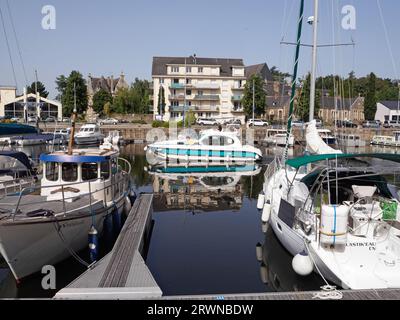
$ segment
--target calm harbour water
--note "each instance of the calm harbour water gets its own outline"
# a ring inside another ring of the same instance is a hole
[[[259,213],[256,208],[257,197],[262,188],[263,174],[268,163],[279,149],[265,149],[266,158],[264,164],[242,173],[184,175],[155,173],[147,164],[142,145],[129,145],[121,148],[121,155],[132,163],[132,180],[137,193],[144,192],[154,192],[153,228],[149,241],[145,259],[148,266],[165,295],[248,293],[275,291],[311,290],[319,288],[323,283],[316,273],[304,278],[295,274],[291,267],[292,258],[279,243],[270,227],[264,234]],[[28,278],[17,286],[5,262],[0,259],[0,298],[27,297],[50,297],[82,273],[86,269],[72,258],[56,265],[56,290],[43,290],[41,284],[43,274],[38,273]],[[36,159],[47,147],[28,147],[21,150]],[[113,241],[106,243],[103,238],[100,243],[103,256],[112,247]],[[256,255],[256,244],[262,245],[263,259],[258,261]],[[367,151],[396,153],[391,149],[369,150]],[[88,251],[80,251],[80,256],[88,261]],[[295,156],[302,151],[296,149],[291,156]]]

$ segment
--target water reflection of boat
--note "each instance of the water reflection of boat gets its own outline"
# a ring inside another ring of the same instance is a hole
[[[291,266],[292,258],[290,254],[281,244],[271,228],[268,229],[265,235],[265,240],[263,244],[258,244],[257,249],[260,261],[260,272],[261,280],[272,289],[279,292],[305,291],[316,290],[318,289],[324,284],[321,278],[314,274],[312,274],[306,277],[302,277],[296,274]]]
[[[153,177],[154,205],[156,211],[161,211],[179,209],[197,209],[205,211],[216,210],[239,210],[242,205],[243,193],[241,181],[241,177],[246,176],[252,176],[260,173],[261,167],[254,165],[244,165],[235,167],[229,166],[197,167],[186,167],[182,166],[172,167],[150,167],[146,169]]]

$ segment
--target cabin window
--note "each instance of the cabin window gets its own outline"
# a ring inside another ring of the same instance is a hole
[[[82,163],[82,180],[85,181],[96,179],[97,179],[98,175],[97,163]]]
[[[77,181],[78,177],[78,164],[76,163],[63,163],[62,166],[62,180],[68,182],[73,182]]]
[[[57,181],[59,176],[59,164],[56,162],[47,162],[46,165],[46,179],[49,181]]]
[[[105,180],[109,178],[110,174],[110,165],[108,161],[104,161],[106,162],[101,162],[100,166],[101,174],[101,178],[105,179]]]

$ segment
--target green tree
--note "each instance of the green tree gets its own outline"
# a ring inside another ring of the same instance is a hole
[[[36,83],[37,85],[37,91],[41,97],[47,98],[49,94],[49,93],[46,89],[43,83],[39,81],[35,82],[34,82],[29,86],[27,88],[27,93],[36,93]]]
[[[162,87],[160,87],[158,97],[158,114],[163,115],[165,114],[165,89]]]
[[[364,111],[366,120],[372,120],[375,118],[376,108],[377,110],[376,102],[377,104],[376,93],[376,75],[372,72],[369,76],[366,95],[365,98]]]
[[[124,88],[120,90],[119,89],[114,98],[112,108],[112,112],[119,113],[128,113],[132,108],[132,106],[130,100],[130,89]]]
[[[275,66],[274,66],[270,68],[270,71],[274,80],[275,81],[282,82],[286,79],[284,78],[290,77],[290,74],[286,72],[282,72]]]
[[[252,75],[246,82],[244,89],[244,93],[241,102],[242,106],[243,104],[244,111],[247,116],[252,117],[253,109],[253,82],[254,84],[254,109],[255,115],[259,116],[265,112],[266,104],[266,97],[265,92],[263,88],[263,81],[261,77],[257,75]]]
[[[150,89],[150,82],[146,80],[141,80],[137,78],[135,78],[135,80],[131,87],[132,92],[132,96],[134,104],[134,113],[141,114],[145,114],[149,113],[150,99],[151,90]]]
[[[76,87],[76,105],[78,114],[82,114],[86,111],[88,103],[87,94],[87,88],[86,83],[80,72],[76,71],[72,71],[68,77],[61,75],[56,79],[57,90],[59,91],[58,97],[61,102],[63,106],[63,116],[69,116],[72,114],[74,106],[74,84]]]
[[[299,98],[297,107],[295,111],[296,116],[300,119],[307,122],[309,121],[310,98],[311,73],[308,73],[305,80],[302,81],[302,86]],[[316,90],[315,102],[314,115],[314,119],[318,114],[320,106],[320,94],[318,90]]]
[[[105,104],[107,103],[111,103],[112,101],[112,96],[110,93],[103,89],[101,89],[95,93],[93,97],[93,108],[96,113],[101,114],[103,113]]]
[[[110,102],[106,102],[104,105],[103,110],[103,114],[104,114],[108,117],[110,116],[111,112],[111,110],[112,106]]]

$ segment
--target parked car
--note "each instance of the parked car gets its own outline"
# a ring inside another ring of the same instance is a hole
[[[316,126],[317,128],[321,128],[323,125],[323,123],[321,119],[315,119],[316,121]]]
[[[216,125],[219,123],[215,120],[217,119],[211,118],[198,118],[196,121],[197,124],[200,125]]]
[[[356,124],[349,120],[336,120],[336,126],[339,128],[356,128],[358,127],[357,124]]]
[[[105,118],[107,119],[103,119],[99,120],[99,124],[102,125],[107,124],[111,124],[115,125],[119,123],[120,122],[116,119],[112,118]]]
[[[62,122],[69,122],[72,120],[68,117],[63,117],[62,120]]]
[[[240,125],[242,124],[240,119],[232,119],[228,121],[227,120],[226,124],[236,124]]]
[[[389,128],[390,126],[390,124],[388,120],[385,120],[383,124],[384,129],[385,128]]]
[[[400,128],[400,119],[399,121],[395,120],[391,120],[389,123],[389,127],[394,128]]]
[[[380,126],[380,125],[377,121],[373,120],[366,120],[368,121],[364,121],[362,125],[363,128],[379,128]]]
[[[45,121],[46,122],[56,122],[56,118],[52,116],[50,116],[46,118]]]
[[[38,118],[34,116],[30,116],[27,118],[27,122],[30,123],[36,123],[38,119],[36,119]]]
[[[251,126],[263,126],[265,127],[269,125],[268,122],[265,121],[261,119],[250,119],[248,120],[248,124],[249,128]]]
[[[304,128],[305,125],[303,121],[297,120],[293,120],[291,124],[293,128],[294,127]]]
[[[19,122],[22,120],[20,118],[16,117],[11,117],[10,120],[14,122]]]

